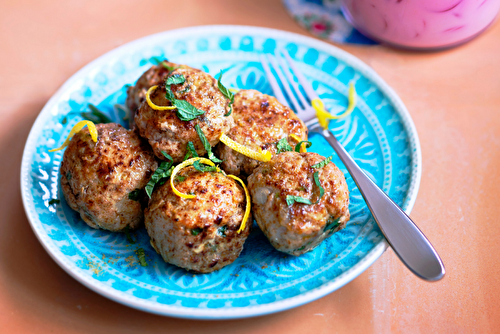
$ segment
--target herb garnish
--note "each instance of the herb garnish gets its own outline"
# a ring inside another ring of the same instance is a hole
[[[190,156],[193,157],[199,157],[199,155],[197,153],[193,143],[191,141],[189,142],[188,142],[187,146],[188,154],[192,155]]]
[[[286,202],[288,206],[292,206],[295,202],[299,203],[308,204],[310,205],[319,203],[320,200],[323,196],[325,192],[324,188],[323,188],[319,179],[319,172],[315,172],[313,175],[313,180],[314,178],[315,183],[319,188],[320,189],[320,193],[319,197],[317,201],[313,203],[309,199],[298,196],[287,195],[286,198]]]
[[[191,234],[194,236],[196,236],[203,231],[203,228],[196,228],[191,230]]]
[[[128,194],[128,198],[131,200],[136,201],[140,201],[142,196],[142,189],[135,189]]]
[[[223,161],[215,157],[211,149],[210,143],[206,137],[198,124],[196,124],[195,127],[195,129],[204,147],[208,154],[208,158],[215,163],[220,163]]]
[[[318,203],[323,196],[325,191],[321,184],[320,180],[319,179],[319,172],[315,172],[313,175],[314,180],[316,185],[318,186],[320,190],[320,194],[317,202],[315,203]]]
[[[224,116],[230,116],[232,112],[232,105],[234,102],[234,94],[227,88],[221,82],[223,74],[223,71],[221,70],[219,77],[217,81],[219,90],[226,98],[230,100],[230,101],[229,105],[230,109]]]
[[[326,225],[324,229],[324,231],[328,231],[326,230],[332,231],[340,225],[339,221],[340,219],[340,217],[332,220],[330,219],[332,218],[328,219],[328,220]]]
[[[169,76],[166,80],[165,84],[168,86],[172,85],[173,84],[182,84],[185,82],[185,78],[184,75],[180,74],[176,74]]]
[[[169,70],[171,72],[177,69],[178,68],[180,67],[178,67],[170,66],[165,63],[165,61],[162,61],[160,65],[165,68]]]
[[[290,206],[294,204],[295,202],[299,203],[308,204],[310,205],[313,204],[310,200],[299,196],[286,195],[286,202],[288,206]]]
[[[217,172],[217,167],[215,166],[211,166],[200,163],[200,161],[198,160],[193,163],[193,167],[198,171],[203,172]]]
[[[217,232],[220,236],[225,237],[226,237],[227,225],[225,225],[223,226],[218,228]]]
[[[137,254],[139,261],[139,262],[141,266],[146,267],[147,265],[145,254],[145,252],[143,248],[140,248],[135,251],[136,255]]]
[[[176,182],[183,182],[186,178],[187,177],[181,176],[176,176],[175,179]]]
[[[321,168],[325,166],[330,162],[331,162],[331,161],[333,157],[333,155],[330,156],[320,162],[316,164],[311,166],[313,168]]]
[[[286,152],[293,151],[292,147],[289,144],[287,140],[287,137],[284,137],[276,143],[277,150],[278,150],[277,154],[284,152]]]
[[[206,112],[204,110],[198,109],[192,105],[188,101],[182,100],[178,100],[172,91],[170,86],[173,84],[182,84],[186,81],[184,75],[180,74],[174,74],[166,79],[165,85],[166,85],[166,97],[176,108],[176,113],[179,119],[183,121],[190,121],[201,115],[202,115]]]
[[[81,115],[82,117],[91,121],[94,123],[111,123],[112,121],[111,119],[99,110],[94,105],[89,103],[88,106],[91,111],[89,112],[82,112]]]
[[[166,183],[161,179],[165,179],[171,176],[173,168],[172,169],[173,162],[173,158],[165,152],[161,150],[161,152],[169,161],[165,161],[161,162],[159,167],[155,171],[147,185],[146,184],[145,191],[150,199],[155,186],[158,182],[159,185]]]
[[[163,62],[160,57],[158,57],[154,56],[150,58],[150,62],[155,64],[156,65],[157,65]]]
[[[300,154],[301,146],[303,143],[307,143],[305,147],[307,149],[311,147],[312,145],[313,144],[309,141],[300,141],[295,147],[295,152],[299,152]]]
[[[128,225],[127,225],[124,230],[124,232],[126,236],[127,241],[132,244],[135,244],[135,242],[131,235],[130,234],[130,230]]]
[[[60,202],[60,200],[56,199],[51,199],[48,203],[48,205],[59,204]]]

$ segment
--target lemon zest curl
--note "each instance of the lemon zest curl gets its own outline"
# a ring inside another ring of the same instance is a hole
[[[223,133],[220,137],[220,141],[235,151],[250,158],[263,162],[271,161],[272,156],[271,152],[265,150],[263,151],[259,146],[259,151],[255,151],[243,145],[238,143],[230,138]]]
[[[82,120],[74,125],[64,143],[58,148],[49,150],[49,152],[53,152],[61,150],[67,146],[74,135],[80,131],[86,126],[88,127],[91,137],[94,142],[97,142],[98,133],[95,125],[93,122],[86,120]]]
[[[159,86],[156,85],[149,88],[146,95],[146,100],[148,104],[152,109],[157,110],[173,110],[177,108],[174,106],[159,106],[153,103],[150,96],[155,89]]]
[[[342,114],[338,115],[331,115],[325,108],[324,104],[322,100],[318,98],[312,100],[311,103],[312,107],[315,109],[319,124],[325,129],[328,129],[328,124],[331,119],[339,119],[347,117],[348,115],[352,113],[356,105],[356,92],[353,83],[349,83],[348,100],[348,106],[346,110]]]
[[[238,234],[242,232],[246,227],[246,223],[250,214],[251,208],[251,203],[250,196],[248,190],[243,181],[239,178],[233,175],[227,175],[227,177],[229,177],[239,182],[243,188],[245,192],[246,200],[246,207],[243,219],[241,224],[240,227],[237,232]]]

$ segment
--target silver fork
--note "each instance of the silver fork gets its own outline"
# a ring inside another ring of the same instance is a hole
[[[261,62],[276,98],[282,103],[288,106],[287,100],[268,64],[269,61],[284,87],[289,100],[292,104],[297,114],[306,124],[310,132],[320,133],[330,144],[346,167],[358,187],[374,218],[391,247],[408,269],[417,276],[428,281],[438,281],[445,275],[445,268],[439,256],[429,241],[404,211],[381,190],[362,170],[355,162],[335,137],[331,131],[323,129],[318,123],[314,109],[311,105],[311,101],[319,97],[310,84],[298,69],[287,52],[283,52],[286,61],[278,54],[269,57],[261,56]],[[302,93],[293,77],[295,76],[306,93],[307,99]]]

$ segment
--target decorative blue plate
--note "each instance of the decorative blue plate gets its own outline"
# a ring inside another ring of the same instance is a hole
[[[92,102],[117,122],[125,123],[125,114],[119,106],[125,103],[127,85],[132,84],[158,57],[200,68],[213,75],[225,68],[224,83],[232,87],[257,89],[265,93],[272,94],[259,60],[260,53],[272,53],[279,48],[286,48],[330,109],[346,108],[348,83],[353,80],[358,96],[358,105],[350,117],[331,123],[331,129],[358,163],[406,212],[410,211],[416,198],[421,172],[421,156],[417,134],[406,108],[398,97],[372,69],[351,55],[326,43],[299,35],[271,29],[236,26],[202,26],[165,32],[140,39],[113,50],[89,64],[69,79],[48,102],[33,125],[24,150],[21,172],[21,184],[24,206],[33,230],[46,250],[59,265],[82,284],[113,300],[145,311],[177,317],[207,319],[243,318],[285,310],[317,299],[345,285],[369,267],[388,246],[347,170],[338,159],[333,160],[345,174],[351,193],[351,219],[346,228],[328,239],[313,251],[298,257],[289,256],[274,250],[257,226],[247,240],[242,255],[232,264],[212,274],[194,274],[165,263],[151,247],[145,229],[134,232],[135,243],[130,243],[123,234],[89,228],[66,203],[59,187],[59,172],[62,152],[48,153],[49,149],[57,147],[64,141],[73,125],[82,119],[80,113]],[[312,150],[327,157],[334,152],[320,136],[311,135]],[[134,251],[141,247],[145,250],[148,266],[140,266]],[[60,199],[60,204],[49,204],[50,199]]]

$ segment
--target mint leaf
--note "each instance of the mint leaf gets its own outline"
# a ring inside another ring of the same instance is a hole
[[[295,202],[299,203],[308,204],[310,205],[313,204],[310,200],[299,196],[286,195],[286,202],[288,206],[290,206],[294,204]]]
[[[91,111],[89,112],[82,112],[81,115],[82,117],[91,121],[96,124],[101,123],[111,123],[112,121],[110,118],[100,111],[92,104],[88,104],[88,106]]]
[[[135,242],[131,235],[130,234],[130,229],[128,225],[127,225],[124,230],[125,235],[126,233],[126,238],[129,243],[134,244],[135,244]]]
[[[333,157],[333,155],[332,155],[327,158],[316,164],[311,166],[313,168],[321,168],[325,166],[330,162],[331,162],[331,161]]]
[[[304,143],[308,143],[306,145],[306,149],[311,147],[312,145],[313,144],[309,141],[300,141],[295,147],[295,152],[299,152],[300,154],[300,149],[302,144]]]
[[[165,68],[171,72],[178,68],[180,67],[171,66],[167,65],[165,61],[162,61],[160,65]]]
[[[284,152],[293,151],[292,147],[289,145],[286,137],[284,137],[276,143],[277,149],[278,150],[277,154]]]
[[[221,82],[223,74],[223,71],[221,70],[219,77],[217,81],[218,83],[218,87],[221,93],[232,102],[234,101],[234,94],[227,88]]]
[[[340,225],[339,221],[340,219],[340,217],[332,220],[332,218],[328,219],[327,223],[324,229],[324,231],[330,230],[331,231],[332,231]]]
[[[234,102],[234,94],[227,88],[221,82],[223,74],[223,73],[222,69],[219,76],[219,78],[217,81],[219,90],[226,98],[230,100],[229,106],[230,108],[228,112],[224,115],[226,117],[231,115],[232,111],[232,105]]]
[[[172,157],[162,150],[161,152],[169,161],[165,161],[161,162],[159,167],[155,171],[145,188],[146,193],[150,199],[152,194],[152,193],[156,184],[162,185],[162,179],[167,179],[171,175],[173,168],[172,169],[173,161]]]
[[[198,109],[185,100],[178,100],[172,91],[170,86],[173,84],[181,84],[185,82],[185,77],[181,74],[175,74],[168,77],[165,83],[166,93],[165,97],[177,108],[176,113],[179,119],[183,121],[190,121],[201,115],[206,111]]]
[[[128,194],[128,198],[131,200],[136,201],[140,201],[142,196],[142,189],[134,189],[136,190],[132,191]]]
[[[186,156],[187,157],[189,157],[189,154],[192,157],[199,157],[199,155],[197,153],[193,143],[190,141],[189,143],[188,141],[187,148],[188,152]],[[183,160],[187,160],[186,158]]]
[[[135,251],[136,255],[137,254],[139,261],[139,262],[141,266],[146,267],[147,265],[145,254],[145,252],[143,248],[140,248]]]
[[[317,202],[315,203],[318,203],[323,196],[325,191],[320,182],[319,177],[319,172],[315,172],[313,175],[314,180],[316,185],[319,187],[320,191],[320,195]]]
[[[215,157],[215,156],[211,150],[211,147],[209,142],[198,124],[196,124],[195,127],[195,129],[204,147],[207,152],[208,156],[209,159],[215,163],[220,163],[223,161]]]
[[[185,100],[178,100],[176,99],[170,102],[177,108],[177,115],[181,121],[190,121],[201,115],[202,115],[206,112],[203,110],[198,109]]]
[[[201,161],[198,160],[193,163],[193,167],[198,171],[203,172],[217,172],[217,167],[213,166],[206,165],[199,162]]]
[[[201,228],[196,228],[191,230],[191,234],[194,236],[196,236],[204,230]]]
[[[226,237],[227,225],[225,225],[223,226],[218,228],[217,232],[219,236]]]
[[[182,84],[184,83],[186,79],[185,79],[184,75],[180,74],[176,74],[169,76],[166,80],[165,84],[169,86],[173,84]]]

